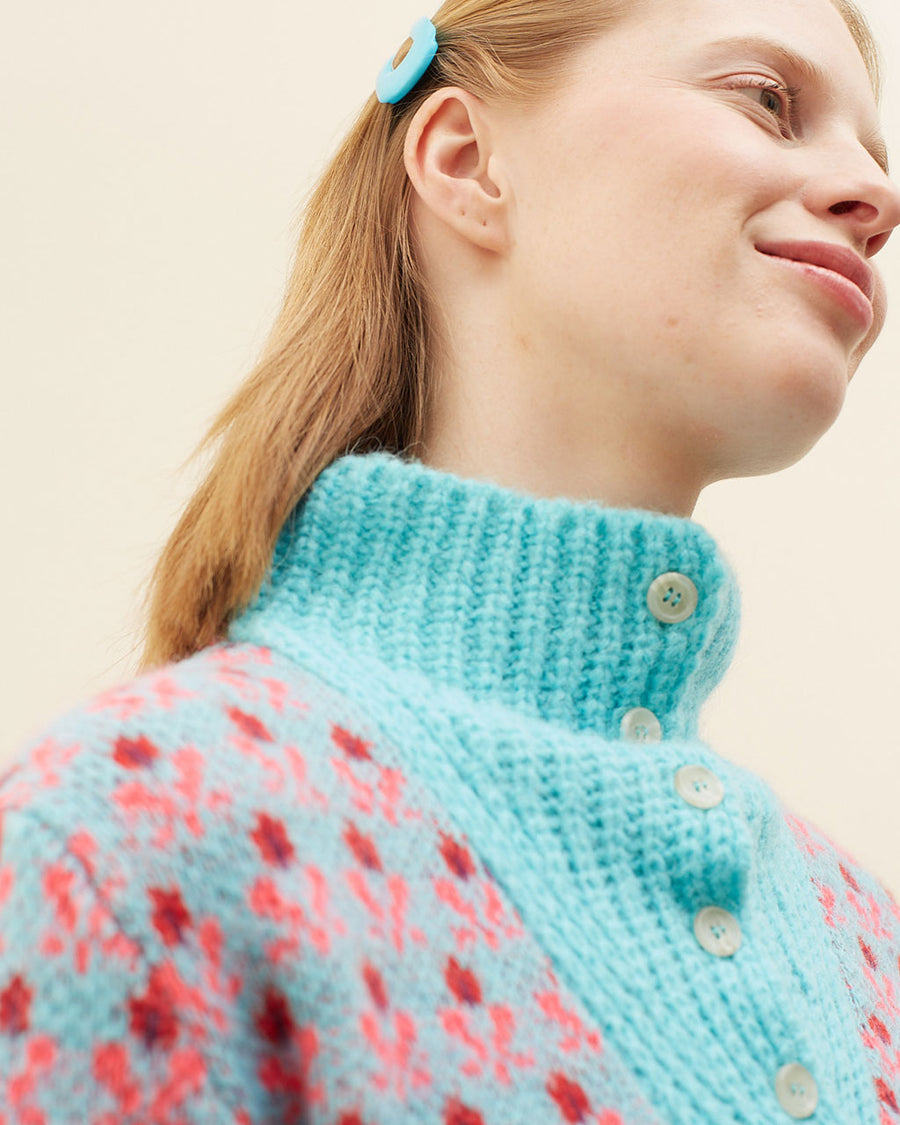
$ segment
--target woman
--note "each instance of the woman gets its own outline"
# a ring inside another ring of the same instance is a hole
[[[63,715],[20,755],[0,786],[0,1087],[4,1122],[234,1122],[671,1125],[675,1123],[888,1122],[900,1117],[900,910],[888,891],[750,774],[698,739],[698,711],[727,670],[738,637],[739,589],[728,559],[690,513],[706,484],[795,464],[839,416],[850,378],[882,328],[886,295],[873,259],[900,220],[900,202],[877,131],[878,67],[869,29],[848,0],[686,0],[676,5],[590,0],[448,0],[379,77],[376,92],[311,198],[289,291],[262,362],[209,431],[220,453],[166,548],[153,577],[142,676]]]

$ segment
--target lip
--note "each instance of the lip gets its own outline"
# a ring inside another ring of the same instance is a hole
[[[861,322],[868,331],[874,319],[872,301],[875,285],[873,272],[859,256],[847,247],[821,242],[784,241],[756,243],[756,249],[762,253],[783,261],[815,281]]]
[[[756,249],[765,254],[807,263],[829,269],[842,275],[857,285],[871,304],[874,294],[874,276],[872,271],[858,254],[846,247],[831,243],[802,241],[782,241],[756,243]]]

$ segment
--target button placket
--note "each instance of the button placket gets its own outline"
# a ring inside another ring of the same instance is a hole
[[[651,614],[664,625],[678,624],[688,619],[696,610],[699,600],[696,586],[689,578],[679,572],[671,571],[657,577],[647,591],[647,605]],[[696,913],[693,926],[696,939],[704,950],[720,958],[732,957],[740,949],[743,939],[740,923],[732,913],[715,906],[706,906]],[[815,1080],[809,1071],[799,1063],[793,1062],[780,1068],[774,1079],[775,1094],[781,1107],[793,1119],[806,1119],[813,1115],[818,1105],[818,1092]],[[725,792],[723,783],[713,772],[699,764],[690,764],[680,767],[674,777],[674,786],[679,796],[688,804],[702,810],[714,808],[722,802]],[[637,707],[622,719],[622,736],[632,741],[648,741],[646,734],[655,729],[647,720],[648,715],[659,725],[652,713]]]
[[[650,709],[638,707],[631,710],[624,715],[620,725],[620,732],[623,740],[632,742],[653,743],[661,741],[662,737],[662,727],[655,714]]]
[[[694,920],[694,933],[701,947],[708,952],[719,957],[732,957],[742,945],[742,931],[737,918],[729,912],[719,907],[707,906],[698,911]]]
[[[647,606],[656,619],[665,624],[676,624],[687,620],[695,611],[699,600],[696,585],[687,577],[679,572],[671,571],[657,577],[651,584],[647,593]],[[623,740],[631,742],[654,743],[661,741],[663,734],[662,727],[656,715],[648,708],[636,707],[624,714],[620,724],[620,734]]]
[[[674,777],[674,786],[678,794],[685,802],[698,809],[710,809],[720,804],[724,797],[724,786],[720,779],[711,771],[699,764],[690,764],[679,768]]]
[[[692,616],[697,607],[699,599],[697,588],[691,579],[679,572],[672,571],[659,576],[650,585],[647,595],[647,605],[652,615],[663,624],[678,624]]]
[[[775,1079],[775,1090],[780,1106],[791,1117],[797,1119],[805,1119],[812,1116],[818,1105],[818,1091],[816,1082],[810,1072],[799,1063],[793,1062],[780,1068]]]

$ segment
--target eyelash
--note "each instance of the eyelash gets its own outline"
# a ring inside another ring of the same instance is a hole
[[[800,88],[785,86],[773,80],[755,76],[749,76],[728,84],[727,89],[742,89],[749,88],[773,91],[782,96],[783,108],[783,113],[780,118],[790,129],[794,116],[795,102],[801,93]]]

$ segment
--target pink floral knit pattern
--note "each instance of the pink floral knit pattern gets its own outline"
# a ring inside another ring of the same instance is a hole
[[[900,1119],[900,917],[900,907],[890,893],[861,868],[857,861],[813,826],[794,816],[788,816],[788,822],[810,863],[811,877],[822,907],[824,922],[831,932],[842,963],[855,966],[854,980],[865,980],[866,988],[844,981],[859,1011],[859,1031],[863,1045],[871,1054],[882,1125],[892,1125]]]
[[[426,1121],[451,1125],[507,1125],[512,1122],[653,1125],[657,1120],[632,1076],[605,1051],[603,1035],[561,985],[492,877],[451,825],[442,823],[399,769],[381,758],[374,738],[340,714],[327,714],[290,668],[265,648],[226,643],[97,696],[55,723],[16,760],[0,785],[0,1125],[39,1125],[76,1120],[87,1125],[186,1125],[190,1123],[368,1125]],[[874,1021],[870,1032],[883,1049],[885,1082],[895,1075]]]

